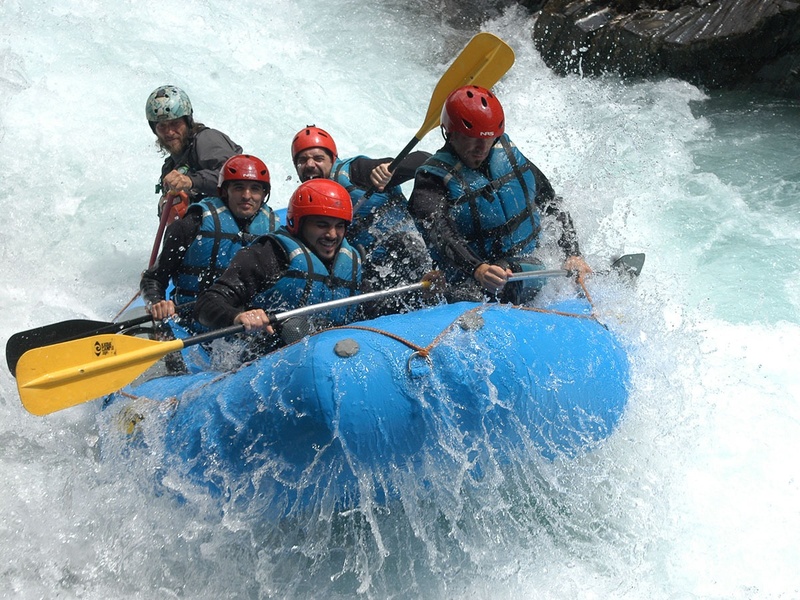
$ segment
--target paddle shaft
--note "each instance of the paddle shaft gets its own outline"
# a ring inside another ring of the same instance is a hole
[[[392,295],[419,290],[430,287],[429,282],[419,282],[397,287],[388,290],[376,291],[343,298],[322,303],[309,305],[268,316],[271,324],[275,324],[291,318],[313,314],[325,310],[330,310],[345,306],[362,303]],[[197,335],[181,340],[175,340],[183,343],[179,349],[211,341],[218,338],[243,332],[245,326],[239,324]]]
[[[514,273],[508,277],[508,281],[511,282],[537,278],[541,278],[561,276],[566,276],[570,274],[569,271],[561,269],[556,269],[552,270],[546,270],[530,271]]]
[[[133,381],[160,358],[174,351],[244,331],[244,325],[234,325],[229,327],[193,336],[184,340],[158,341],[113,334],[95,336],[30,350],[21,357],[17,367],[17,386],[23,406],[34,415],[44,415],[88,401],[116,391]],[[421,282],[311,305],[273,315],[269,321],[276,323],[290,318],[377,299],[393,295],[431,287],[431,281]]]
[[[156,261],[166,225],[170,212],[165,205],[163,209],[154,243],[148,265],[148,269],[152,268]],[[137,290],[135,294],[132,297],[114,317],[115,320],[121,316],[139,297],[141,294],[141,290]]]
[[[156,262],[158,254],[168,222],[172,219],[180,218],[174,207],[182,203],[188,204],[188,197],[185,191],[180,192],[167,194],[167,200],[162,207],[159,225],[148,263],[148,269],[152,268]],[[114,318],[114,321],[121,316],[133,303],[140,295],[141,293],[140,289],[117,314]],[[188,166],[183,166],[176,170],[184,174],[188,173]],[[182,200],[177,203],[173,203],[176,196]]]
[[[633,276],[638,276],[643,266],[646,256],[642,253],[622,255],[613,261],[610,268],[606,272],[614,270]],[[562,269],[554,269],[552,270],[544,270],[521,272],[512,274],[508,279],[509,282],[544,277],[567,276],[572,272]]]
[[[424,289],[431,287],[430,283],[426,281],[422,281],[389,289],[366,293],[330,301],[321,304],[305,306],[274,315],[270,316],[270,323],[276,323],[294,317],[312,314],[320,310],[318,307],[324,306],[325,310],[332,309],[373,300],[380,299],[387,296]]]
[[[172,213],[171,206],[169,206],[165,203],[162,209],[162,213],[160,218],[156,236],[153,245],[148,265],[148,268],[152,268],[156,261],[167,223]]]
[[[156,261],[159,249],[162,241],[165,228],[171,212],[166,205],[162,208],[162,213],[148,265],[148,269],[152,268]],[[137,290],[137,291],[121,310],[115,315],[114,319],[119,318],[133,303],[141,294],[141,290]]]

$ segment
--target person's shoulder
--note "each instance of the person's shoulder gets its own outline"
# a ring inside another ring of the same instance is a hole
[[[438,163],[443,159],[447,160],[449,158],[458,159],[458,156],[450,143],[448,142],[434,152],[434,153],[427,156],[423,164],[434,164]]]
[[[263,234],[258,237],[251,243],[249,247],[254,247],[260,251],[262,250],[269,251],[269,249],[275,250],[276,249],[282,249],[281,236],[288,235],[286,231],[278,230]]]
[[[222,200],[215,196],[205,196],[190,203],[186,210],[184,217],[184,219],[189,216],[199,221],[206,212],[209,211],[220,210],[225,206]]]
[[[416,171],[414,179],[414,190],[435,189],[440,189],[445,187],[444,178],[440,173],[434,173],[422,168]]]
[[[458,161],[458,156],[454,153],[443,147],[434,154],[429,156],[419,164],[415,170],[415,181],[436,181],[441,182],[448,165]]]
[[[237,256],[241,255],[240,260],[255,265],[262,265],[261,268],[274,269],[288,264],[288,253],[281,241],[280,235],[287,233],[278,231],[262,235],[256,239],[248,246],[240,251]]]
[[[223,162],[232,155],[243,153],[243,148],[238,144],[227,134],[217,129],[205,127],[194,136],[194,146],[196,150],[206,158],[212,157],[216,160]]]
[[[354,165],[360,165],[358,166],[373,164],[381,164],[387,161],[391,161],[391,159],[374,159],[368,156],[361,154],[363,155],[357,155],[343,160],[342,162],[348,162]]]
[[[198,138],[223,137],[229,137],[224,133],[217,129],[205,126],[203,126],[195,132],[195,137]]]
[[[410,153],[404,160],[404,162],[409,163],[417,163],[421,165],[434,155],[430,152],[418,150]]]

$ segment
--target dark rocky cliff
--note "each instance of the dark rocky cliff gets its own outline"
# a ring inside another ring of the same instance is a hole
[[[521,4],[537,16],[532,34],[535,45],[547,65],[559,74],[578,73],[591,76],[611,72],[634,78],[664,76],[680,78],[707,89],[747,89],[800,99],[800,0],[517,0],[444,0],[461,25],[480,23],[512,4]]]

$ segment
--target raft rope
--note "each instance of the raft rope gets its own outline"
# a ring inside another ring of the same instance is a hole
[[[577,280],[578,285],[581,287],[582,292],[589,304],[591,308],[590,314],[580,314],[530,307],[520,305],[514,307],[522,310],[550,314],[568,317],[579,318],[594,320],[599,322],[596,316],[595,305],[586,287],[583,275],[578,275]]]
[[[416,344],[396,334],[377,328],[358,325],[344,325],[317,332],[311,335],[316,335],[325,331],[349,329],[372,332],[395,340],[407,346],[415,351],[413,356],[419,356],[430,361],[430,353],[444,338],[449,331],[454,328],[465,315],[481,312],[486,309],[486,305],[481,305],[473,308],[460,315],[437,335],[431,343],[424,347]],[[583,275],[577,276],[577,282],[581,289],[591,308],[591,313],[583,314],[517,305],[513,306],[517,309],[527,311],[573,318],[593,320],[599,323],[597,318],[593,301],[586,287]]]

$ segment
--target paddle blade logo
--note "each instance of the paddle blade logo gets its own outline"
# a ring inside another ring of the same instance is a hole
[[[95,341],[95,355],[98,357],[110,355],[116,355],[116,350],[113,342],[109,341]]]

